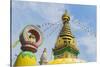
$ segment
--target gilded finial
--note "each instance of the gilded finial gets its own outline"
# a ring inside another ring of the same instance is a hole
[[[65,14],[68,14],[67,10],[65,10]]]
[[[66,9],[65,12],[62,17],[62,19],[64,23],[70,21],[70,15],[69,17],[68,13]]]

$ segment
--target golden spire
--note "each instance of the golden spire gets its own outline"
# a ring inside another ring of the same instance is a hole
[[[70,27],[69,20],[70,22],[70,16],[69,16],[67,11],[65,11],[65,12],[62,16],[63,26],[61,31],[57,39],[57,41],[55,45],[55,46],[54,50],[53,48],[54,54],[55,59],[60,58],[67,58],[72,57],[70,58],[76,57],[77,57],[77,56],[79,52],[77,46],[76,48],[76,43],[75,38],[72,34]]]

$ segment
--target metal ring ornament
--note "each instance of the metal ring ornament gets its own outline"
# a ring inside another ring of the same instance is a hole
[[[41,30],[37,27],[33,25],[27,25],[23,30],[20,35],[20,41],[22,45],[21,48],[23,51],[29,51],[36,52],[39,46],[41,45],[42,41],[42,34]],[[32,37],[33,37],[33,38],[32,39]]]

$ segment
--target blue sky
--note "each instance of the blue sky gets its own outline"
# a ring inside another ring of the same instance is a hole
[[[21,32],[26,25],[31,25],[29,24],[36,25],[40,25],[40,30],[42,31],[43,35],[43,42],[39,48],[38,47],[38,52],[36,53],[37,59],[37,61],[41,60],[39,59],[44,48],[47,48],[48,60],[52,60],[53,59],[52,52],[52,47],[53,49],[56,41],[56,39],[62,27],[62,24],[61,17],[65,10],[67,10],[71,18],[70,22],[72,33],[76,38],[77,45],[80,50],[79,58],[83,60],[93,62],[91,61],[96,61],[96,6],[94,5],[82,5],[66,4],[52,3],[34,2],[17,1],[13,1],[12,4],[12,46],[19,38],[19,36]],[[20,49],[20,44],[21,46],[20,42],[15,48],[11,48],[13,49],[12,54],[13,64],[16,58],[16,54],[17,55],[19,54],[21,50]]]

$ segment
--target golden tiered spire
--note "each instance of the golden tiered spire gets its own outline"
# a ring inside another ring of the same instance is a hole
[[[55,60],[57,58],[66,58],[73,57],[71,58],[77,57],[77,56],[79,52],[78,47],[77,49],[75,39],[71,32],[69,21],[70,21],[70,17],[67,12],[66,10],[62,17],[63,25],[62,29],[57,39],[57,41],[55,45],[55,48],[53,49],[54,53]]]

